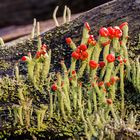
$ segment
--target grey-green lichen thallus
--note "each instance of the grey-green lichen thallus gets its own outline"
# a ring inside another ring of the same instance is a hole
[[[139,98],[140,90],[140,78],[139,71],[140,69],[139,56],[135,62],[131,63],[127,49],[128,31],[128,23],[124,22],[120,26],[106,27],[99,28],[99,37],[95,39],[91,32],[91,27],[86,21],[83,28],[83,33],[81,42],[77,43],[69,35],[66,39],[66,43],[71,51],[70,55],[71,59],[69,63],[69,68],[65,63],[65,59],[60,61],[61,71],[57,72],[52,72],[50,69],[52,64],[51,60],[53,52],[49,49],[48,44],[45,44],[40,37],[40,32],[39,23],[35,24],[37,31],[33,30],[38,34],[37,41],[37,45],[33,54],[31,51],[21,57],[19,61],[25,63],[27,72],[23,75],[20,71],[20,66],[17,62],[14,68],[14,76],[12,77],[5,76],[0,79],[0,117],[0,137],[1,139],[19,136],[26,136],[35,139],[44,139],[48,138],[50,139],[59,138],[86,139],[91,140],[92,138],[101,139],[105,138],[112,139],[116,139],[122,132],[122,137],[128,138],[129,135],[136,138],[140,136],[138,121],[139,114],[139,110],[133,111],[131,109],[132,104],[130,103],[131,99],[127,103],[129,91],[126,88],[129,83],[134,90],[131,94],[133,94]],[[125,105],[129,107],[125,109]]]

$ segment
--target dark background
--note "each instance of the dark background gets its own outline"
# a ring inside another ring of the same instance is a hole
[[[37,18],[37,20],[44,20],[52,18],[52,15],[54,10],[57,5],[60,6],[58,14],[58,16],[62,16],[64,6],[66,5],[71,9],[72,13],[73,14],[83,12],[91,9],[92,8],[112,0],[0,0],[0,27],[3,27],[11,25],[19,25],[23,24],[23,25],[27,24],[32,23],[33,18]]]

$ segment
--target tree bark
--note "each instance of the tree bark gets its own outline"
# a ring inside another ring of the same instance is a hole
[[[140,1],[138,0],[115,0],[108,3],[102,5],[84,13],[80,16],[74,20],[69,23],[53,29],[42,34],[41,36],[43,43],[46,43],[52,51],[52,65],[53,63],[52,69],[55,70],[59,70],[60,66],[59,61],[64,58],[66,63],[69,67],[70,61],[71,49],[66,45],[65,40],[66,37],[70,37],[78,44],[81,38],[82,30],[83,26],[86,21],[89,22],[93,34],[96,36],[98,31],[100,27],[105,26],[112,26],[119,25],[123,22],[127,21],[129,24],[129,34],[132,39],[139,33],[140,29]],[[18,40],[10,44],[0,48],[0,60],[4,60],[4,63],[8,63],[10,64],[8,69],[3,73],[5,73],[13,68],[13,63],[10,62],[17,62],[23,55],[27,55],[28,52],[32,52],[33,54],[36,50],[37,39],[31,40],[29,39],[27,40],[20,41]],[[135,53],[139,53],[139,50],[135,50],[135,47],[131,50]]]

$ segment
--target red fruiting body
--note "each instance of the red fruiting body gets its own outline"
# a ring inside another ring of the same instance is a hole
[[[83,61],[87,59],[87,57],[85,57],[81,55],[80,54],[80,59]]]
[[[114,37],[115,31],[112,27],[109,27],[107,28],[109,33],[109,37],[112,39]]]
[[[71,56],[76,59],[79,59],[80,55],[76,52],[72,52]]]
[[[90,27],[88,23],[89,22],[85,22],[85,27],[86,27],[88,31],[90,31]]]
[[[90,68],[92,69],[96,69],[98,67],[98,63],[96,61],[92,60],[90,60],[89,63]]]
[[[55,84],[54,83],[51,87],[52,90],[55,91],[57,90],[57,85]]]
[[[75,75],[76,73],[76,71],[74,69],[72,72],[72,75]]]
[[[37,51],[36,54],[36,58],[40,58],[41,54],[42,54],[41,51]]]
[[[41,49],[47,49],[47,45],[45,44],[44,43],[41,47]]]
[[[72,41],[70,37],[68,38],[66,38],[66,42],[68,45],[71,44]]]
[[[88,53],[86,51],[82,51],[81,54],[81,56],[85,57],[83,58],[88,58]]]
[[[124,26],[129,25],[127,24],[129,23],[125,22],[123,23],[119,26],[121,30],[122,30]]]
[[[103,43],[102,42],[102,46],[104,46],[104,47],[110,44],[110,40],[107,41]]]
[[[85,60],[88,58],[88,53],[85,51],[81,51],[80,55],[80,59],[84,61]]]
[[[107,104],[111,105],[112,103],[112,99],[106,99]]]
[[[121,56],[117,56],[119,57],[117,58],[120,63],[121,65],[123,61],[121,57]]]
[[[69,81],[72,81],[72,77],[71,78],[70,76]]]
[[[100,81],[98,84],[99,88],[100,87],[105,83],[102,81]]]
[[[120,61],[122,59],[121,56],[119,56],[116,58]]]
[[[81,51],[78,47],[75,51],[76,53],[80,53]]]
[[[93,35],[89,35],[89,38],[93,40],[94,40],[94,36]]]
[[[94,83],[91,83],[91,86],[94,87]]]
[[[105,66],[105,62],[101,61],[100,63],[99,61],[99,67],[102,68]]]
[[[89,35],[88,42],[86,43],[90,44],[93,40],[94,42],[94,36],[93,35]]]
[[[121,59],[120,61],[120,65],[122,65],[123,61]]]
[[[116,79],[113,77],[111,77],[110,82],[111,86],[112,85],[116,82]]]
[[[102,27],[99,32],[99,34],[103,37],[107,37],[109,35],[109,31],[106,29],[108,28]]]
[[[94,47],[96,45],[96,41],[94,39],[92,42],[91,40],[91,43]]]
[[[27,61],[28,56],[27,58],[27,56],[24,56],[20,59],[23,61]]]
[[[61,84],[62,88],[64,86],[64,82],[62,82]]]
[[[126,63],[127,61],[127,59],[123,59],[123,62]]]
[[[46,48],[42,48],[40,53],[43,55],[47,54],[46,53]]]
[[[122,36],[122,32],[120,28],[117,26],[115,26],[114,29],[115,30],[114,37],[120,38]]]
[[[87,50],[87,46],[85,44],[81,44],[79,48],[80,50],[85,51]]]
[[[87,42],[89,44],[93,41],[90,37]]]
[[[106,82],[106,86],[109,87],[111,86],[110,82]]]
[[[122,46],[122,41],[120,41],[120,45]]]
[[[108,54],[106,58],[109,64],[110,63],[115,61],[115,57],[114,54]]]

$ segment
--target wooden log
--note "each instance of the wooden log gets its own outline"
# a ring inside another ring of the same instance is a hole
[[[59,70],[60,66],[59,64],[60,60],[64,58],[67,64],[68,65],[69,65],[70,59],[71,49],[66,45],[65,40],[66,37],[72,37],[77,44],[78,44],[81,37],[82,29],[84,22],[89,22],[93,34],[97,35],[97,31],[98,31],[100,27],[105,26],[114,25],[118,25],[126,20],[129,24],[130,30],[129,29],[129,34],[131,38],[133,38],[139,33],[140,29],[140,11],[139,13],[140,8],[140,4],[139,0],[115,0],[108,3],[102,5],[82,14],[82,15],[77,18],[69,23],[70,24],[65,24],[59,27],[57,27],[51,30],[46,32],[41,35],[42,41],[48,45],[52,50],[52,61],[53,65],[52,69],[55,70]],[[33,54],[36,50],[36,39],[32,40],[28,39],[29,40],[24,40],[21,42],[18,40],[12,43],[0,48],[0,60],[4,60],[4,63],[10,63],[9,68],[5,71],[11,70],[13,65],[14,64],[10,61],[14,62],[19,60],[22,56],[27,54],[29,52],[33,52]],[[134,48],[132,52],[136,53],[140,52]]]
[[[0,37],[2,37],[4,41],[5,42],[9,42],[17,39],[26,36],[27,39],[31,33],[32,28],[33,24],[27,24],[29,25],[24,25],[10,26],[0,29]],[[45,32],[55,27],[55,23],[53,19],[49,19],[51,20],[40,21],[40,30],[41,32]],[[59,17],[57,18],[60,25],[63,24],[63,18],[61,17]],[[81,14],[72,14],[71,19],[72,20],[79,16]]]
[[[68,5],[71,9],[73,13],[77,13],[79,12],[88,10],[92,8],[108,1],[111,1],[109,0],[102,0],[98,1],[94,0],[93,1],[81,0],[72,1],[72,2],[68,0],[41,0],[41,3],[40,0],[13,0],[15,1],[7,0],[3,0],[0,4],[0,11],[1,9],[0,16],[0,27],[3,26],[12,25],[27,24],[32,23],[32,19],[36,17],[39,20],[43,20],[52,18],[52,14],[54,9],[57,5],[60,6],[58,13],[58,16],[62,16],[62,12],[64,8],[64,5]],[[79,5],[80,2],[80,7]]]

